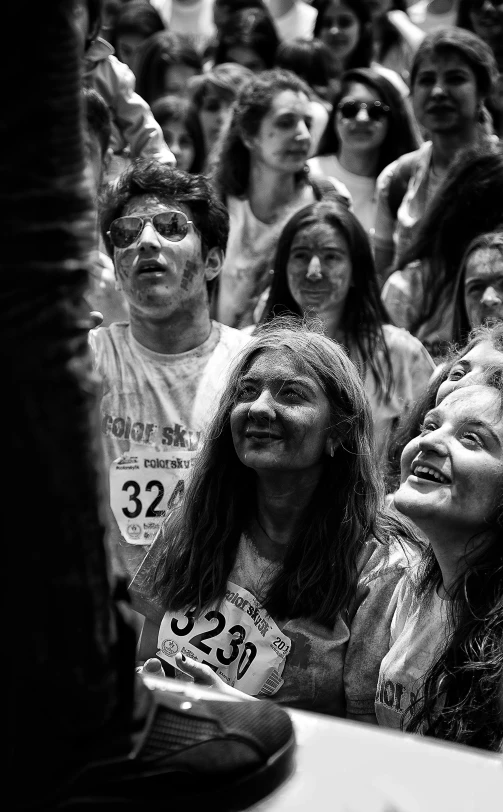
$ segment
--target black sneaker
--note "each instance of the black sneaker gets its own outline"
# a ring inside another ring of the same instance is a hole
[[[161,804],[160,809],[170,809],[176,801],[200,802],[204,811],[215,809],[219,812],[245,809],[268,794],[283,782],[292,772],[294,763],[295,741],[292,723],[286,712],[268,700],[258,702],[229,700],[217,697],[193,699],[189,694],[181,692],[171,679],[150,681],[154,702],[151,714],[140,741],[127,757],[118,759],[102,759],[88,765],[67,790],[66,797],[54,808],[71,810],[88,809],[91,805],[114,809],[152,809],[151,803]]]

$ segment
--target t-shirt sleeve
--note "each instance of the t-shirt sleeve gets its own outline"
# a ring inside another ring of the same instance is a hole
[[[375,549],[362,570],[358,583],[356,599],[350,620],[350,637],[344,665],[344,684],[347,712],[356,715],[373,714],[375,698],[381,661],[390,648],[390,631],[402,578],[417,559],[418,553],[406,544],[395,541],[389,546],[376,544]]]
[[[374,246],[376,250],[386,251],[392,254],[394,251],[394,244],[393,237],[395,228],[396,218],[391,211],[388,200],[390,184],[397,166],[397,162],[395,161],[384,169],[377,179],[376,188],[377,204],[374,237]]]

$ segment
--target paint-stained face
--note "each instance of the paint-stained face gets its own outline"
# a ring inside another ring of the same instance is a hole
[[[330,404],[318,382],[303,370],[298,363],[283,350],[266,350],[258,354],[240,380],[235,404],[231,413],[230,422],[234,447],[241,462],[246,466],[256,470],[297,471],[313,471],[317,469],[333,444],[330,434]]]
[[[114,260],[117,279],[129,303],[132,318],[152,317],[158,319],[170,318],[176,312],[189,311],[207,301],[206,281],[218,273],[222,257],[217,249],[211,249],[204,260],[200,236],[193,224],[189,225],[187,235],[178,242],[173,242],[161,236],[148,218],[162,212],[183,211],[191,221],[191,213],[188,207],[166,202],[154,195],[147,194],[130,199],[121,216],[132,215],[147,218],[141,233],[135,242],[126,248],[114,250]]]
[[[496,248],[480,247],[471,253],[466,262],[464,296],[467,315],[472,328],[485,324],[503,320],[503,254]]]
[[[258,132],[254,137],[249,139],[253,157],[256,162],[264,165],[273,170],[286,173],[299,172],[305,165],[311,144],[311,135],[310,130],[312,125],[311,106],[308,97],[303,93],[288,89],[279,92],[273,99],[271,107],[262,120]]]
[[[326,223],[321,222],[310,225],[298,231],[292,243],[287,268],[288,285],[294,299],[303,311],[314,311],[317,315],[336,310],[342,314],[352,280],[352,265],[348,243],[342,231]]]

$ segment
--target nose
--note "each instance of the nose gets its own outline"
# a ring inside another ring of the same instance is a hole
[[[330,26],[329,31],[330,35],[333,36],[337,36],[339,33],[339,27],[335,24],[334,24]]]
[[[270,391],[265,388],[250,405],[248,411],[248,418],[257,422],[265,421],[270,422],[276,418],[276,412],[274,406],[274,401]]]
[[[501,296],[497,292],[493,286],[488,286],[484,291],[481,299],[481,303],[487,307],[495,307],[501,305],[502,301]]]
[[[147,221],[144,225],[142,232],[138,238],[139,250],[144,252],[145,251],[158,250],[160,247],[160,242],[159,237],[152,223]]]
[[[446,92],[442,82],[439,80],[437,80],[434,86],[431,91],[431,96],[435,97],[444,96]]]
[[[306,123],[303,119],[300,119],[297,126],[296,136],[295,137],[297,141],[311,141],[311,134],[309,129]]]
[[[434,453],[441,457],[445,457],[447,454],[447,449],[443,437],[442,428],[438,428],[431,431],[419,438],[418,445],[419,450],[423,452]]]
[[[356,117],[356,121],[369,121],[370,119],[369,117],[367,108],[363,107],[361,107],[358,111]]]
[[[321,264],[317,255],[313,255],[309,263],[306,274],[306,279],[312,281],[316,281],[321,280],[322,276],[321,269]]]

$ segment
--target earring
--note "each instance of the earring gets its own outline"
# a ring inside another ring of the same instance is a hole
[[[334,446],[332,445],[330,449],[330,455],[332,459],[334,457],[335,449],[334,451]]]

